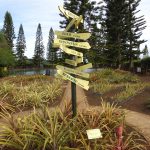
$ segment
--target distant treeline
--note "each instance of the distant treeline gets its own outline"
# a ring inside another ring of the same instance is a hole
[[[142,33],[146,26],[146,22],[143,15],[141,16],[137,15],[140,10],[138,8],[141,0],[105,0],[97,2],[90,0],[64,0],[64,8],[78,15],[82,15],[84,20],[83,24],[79,24],[79,32],[90,32],[91,36],[88,41],[92,48],[88,51],[84,51],[84,60],[88,61],[93,63],[94,67],[100,67],[125,68],[128,70],[133,70],[135,63],[141,61],[140,56],[142,53],[146,57],[148,57],[148,49],[146,44],[145,48],[141,50],[139,46],[147,41],[141,38]],[[26,43],[25,36],[22,24],[20,25],[18,35],[17,37],[15,35],[13,21],[11,14],[7,11],[4,17],[4,24],[0,34],[2,40],[0,42],[0,53],[4,53],[0,57],[0,66],[4,66],[27,67],[35,67],[50,66],[53,64],[63,63],[65,58],[68,58],[67,54],[61,52],[61,50],[57,48],[53,48],[52,45],[54,38],[54,32],[52,28],[50,28],[47,47],[44,49],[42,34],[42,28],[40,22],[38,25],[36,34],[34,54],[32,59],[28,59],[24,54],[26,49]],[[67,18],[61,14],[62,19],[60,22],[60,27],[65,28],[69,22]],[[6,57],[10,57],[11,59],[4,61]],[[17,39],[15,45],[13,41],[16,37]],[[46,53],[46,60],[44,57],[44,53]],[[73,32],[72,28],[69,32]]]

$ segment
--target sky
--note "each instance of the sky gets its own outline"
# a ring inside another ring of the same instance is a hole
[[[35,41],[37,27],[39,23],[41,24],[43,36],[43,42],[45,47],[45,51],[47,49],[48,37],[49,31],[51,27],[55,30],[61,30],[59,27],[59,21],[63,19],[59,16],[59,11],[58,6],[62,6],[63,4],[63,0],[0,0],[0,30],[3,26],[4,18],[6,11],[10,12],[12,16],[15,29],[16,38],[18,36],[18,32],[20,24],[24,25],[23,26],[26,40],[26,49],[25,54],[28,58],[32,58],[34,53]],[[150,12],[150,0],[141,0],[140,6],[137,8],[141,10],[138,15],[144,15],[145,17],[147,27],[143,32],[141,39],[145,39],[148,40],[146,44],[148,45],[149,53],[150,55],[150,16],[149,18]],[[145,44],[141,46],[141,50],[143,48]]]

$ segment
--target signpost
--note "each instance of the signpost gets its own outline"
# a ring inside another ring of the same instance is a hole
[[[87,79],[89,78],[89,74],[81,71],[92,67],[92,65],[91,63],[84,65],[81,66],[81,63],[83,63],[83,53],[79,51],[78,52],[76,48],[74,51],[72,47],[74,47],[82,49],[86,49],[86,50],[91,48],[88,42],[82,41],[84,42],[70,41],[70,38],[73,39],[87,40],[91,35],[90,33],[77,33],[67,32],[71,29],[70,28],[74,26],[77,30],[80,23],[83,23],[83,19],[82,15],[78,16],[75,14],[69,11],[64,9],[63,7],[59,6],[59,9],[63,15],[65,15],[68,19],[70,18],[72,19],[70,23],[69,23],[64,31],[56,31],[54,32],[57,37],[54,40],[53,46],[56,47],[60,48],[62,51],[70,55],[73,55],[73,59],[65,59],[65,63],[69,64],[69,65],[74,67],[72,68],[71,68],[59,65],[56,66],[57,70],[57,73],[64,79],[71,81],[72,97],[72,105],[73,117],[75,117],[77,112],[76,107],[76,85],[80,86],[81,87],[86,90],[90,89],[89,88],[89,81],[78,78],[81,77]],[[80,66],[77,65],[80,64]]]
[[[58,37],[63,38],[74,38],[83,40],[87,40],[91,35],[90,33],[75,33],[60,31],[56,31],[54,32]]]
[[[76,47],[78,48],[89,49],[91,48],[88,42],[75,42],[66,40],[58,39],[54,39],[54,46],[57,45],[57,46],[60,45],[58,46],[62,45]]]
[[[87,73],[81,72],[81,71],[70,68],[59,65],[58,65],[55,67],[59,70],[61,70],[67,73],[74,74],[80,76],[84,78],[89,78],[89,74]]]
[[[69,18],[78,19],[80,17],[75,14],[67,10],[66,10],[61,6],[58,7],[61,12],[69,19]],[[81,23],[83,23],[83,19],[82,18]]]
[[[83,57],[83,53],[73,50],[64,46],[60,46],[61,50],[62,50],[68,54],[77,56],[82,57]]]

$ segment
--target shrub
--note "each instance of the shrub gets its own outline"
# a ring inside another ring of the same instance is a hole
[[[99,93],[103,94],[111,89],[112,89],[113,86],[108,82],[107,81],[103,82],[105,81],[100,81],[97,83],[95,83],[90,86],[90,88],[92,88],[95,93]]]
[[[139,81],[138,77],[137,76],[125,71],[119,70],[106,69],[102,69],[102,70],[95,72],[91,74],[91,82],[93,82],[97,81],[102,80],[106,81],[110,83],[124,83],[131,82],[135,82],[135,83]]]
[[[3,77],[8,75],[8,72],[7,67],[0,67],[0,77]]]
[[[6,112],[1,113],[5,120],[8,120],[4,123],[1,123],[0,141],[0,145],[2,149],[9,149],[22,150],[22,149],[26,150],[31,149],[29,150],[39,149],[48,150],[46,149],[55,150],[80,150],[85,149],[90,150],[99,149],[104,150],[115,149],[118,142],[117,133],[115,133],[116,129],[121,125],[123,126],[123,138],[122,149],[126,150],[129,149],[143,150],[146,149],[144,145],[145,141],[141,139],[141,136],[137,132],[133,131],[129,133],[129,130],[127,133],[127,128],[124,122],[124,113],[114,105],[111,105],[107,103],[102,103],[102,111],[88,112],[82,114],[78,114],[75,118],[71,119],[68,115],[64,115],[62,111],[58,110],[55,112],[51,112],[47,107],[43,107],[42,113],[34,113],[27,117],[17,118],[15,119],[10,113]],[[96,129],[94,128],[100,129],[102,133],[102,139],[97,139],[91,140],[87,139],[86,130],[91,129]]]
[[[15,82],[10,78],[5,78],[10,80],[2,80],[2,83],[0,87],[0,96],[5,98],[9,103],[16,106],[17,107],[22,108],[27,107],[31,107],[36,106],[34,107],[39,107],[44,104],[48,104],[47,105],[54,103],[58,96],[59,97],[61,95],[63,90],[61,84],[62,86],[63,81],[58,79],[54,79],[53,81],[47,81],[47,77],[44,77],[46,78],[40,76],[36,76],[36,78],[30,77],[24,77],[20,76],[22,77],[17,77]],[[19,85],[18,81],[20,81],[22,78],[22,81]],[[16,82],[18,83],[15,83]]]
[[[141,83],[137,84],[127,84],[129,83],[125,84],[125,90],[119,93],[114,96],[114,99],[117,99],[119,101],[125,100],[129,98],[130,97],[134,96],[138,93],[142,91],[145,87],[145,85]]]
[[[150,57],[146,57],[141,60],[141,65],[145,72],[147,73],[148,69],[150,69]]]

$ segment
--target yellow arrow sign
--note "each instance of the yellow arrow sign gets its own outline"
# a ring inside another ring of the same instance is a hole
[[[66,78],[72,82],[78,85],[87,90],[89,89],[88,83],[89,85],[89,81],[84,80],[76,78],[75,78],[72,76],[66,73],[61,70],[57,70],[57,73],[61,75],[62,77]]]
[[[82,71],[83,70],[90,68],[92,68],[92,63],[90,63],[85,65],[84,65],[76,68],[76,70]]]
[[[78,63],[82,63],[83,61],[83,57],[81,58],[77,58],[76,61]]]
[[[59,65],[58,65],[55,67],[59,70],[61,70],[68,73],[73,74],[84,77],[85,78],[89,78],[89,74],[87,73],[82,72],[71,68],[66,67]]]
[[[68,18],[77,18],[78,19],[80,17],[75,14],[69,11],[64,9],[62,6],[58,6],[59,10]],[[83,24],[83,19],[81,21]]]
[[[80,15],[80,16],[75,23],[75,28],[79,29],[78,28],[79,24],[81,23],[83,19],[82,15]]]
[[[56,46],[60,45],[64,45],[76,47],[86,49],[90,49],[91,48],[88,42],[76,42],[65,40],[58,39],[54,39],[54,46],[58,45]]]
[[[64,31],[66,32],[75,24],[76,20],[76,18],[75,18],[73,19],[72,19],[70,23],[69,23]]]
[[[68,59],[65,59],[65,63],[66,63],[73,66],[77,66],[77,61],[72,60]]]
[[[61,49],[65,52],[69,54],[81,57],[83,57],[83,53],[70,49],[62,45],[60,45],[60,49]]]
[[[86,40],[92,35],[89,33],[75,33],[60,31],[55,31],[54,33],[61,38],[73,38]]]

